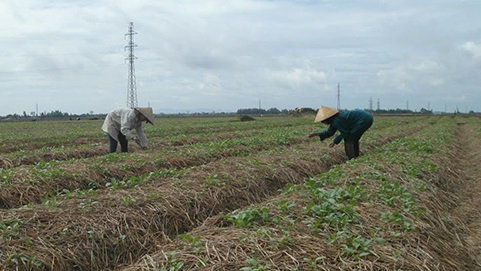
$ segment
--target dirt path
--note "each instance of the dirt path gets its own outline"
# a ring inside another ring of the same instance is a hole
[[[456,152],[456,157],[453,157],[453,165],[455,169],[457,177],[454,181],[456,184],[455,193],[458,198],[458,206],[452,210],[452,215],[458,217],[460,221],[464,221],[466,228],[459,235],[460,240],[467,246],[470,256],[473,260],[473,265],[471,270],[481,270],[481,164],[481,137],[467,124],[458,124],[458,144]]]

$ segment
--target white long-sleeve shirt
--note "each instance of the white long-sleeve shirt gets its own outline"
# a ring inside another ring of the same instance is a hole
[[[106,117],[102,127],[102,130],[118,141],[118,137],[119,131],[126,136],[127,140],[130,140],[136,137],[131,130],[135,129],[139,138],[141,147],[147,147],[147,138],[145,134],[142,129],[142,123],[137,116],[138,112],[130,108],[125,107],[112,110]]]

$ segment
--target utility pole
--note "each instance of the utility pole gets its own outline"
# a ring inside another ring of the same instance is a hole
[[[337,109],[339,110],[341,109],[340,102],[340,83],[338,83],[337,90]]]
[[[133,36],[138,33],[136,33],[133,28],[133,22],[130,22],[128,33],[124,35],[129,37],[129,42],[125,49],[128,50],[128,57],[125,59],[129,61],[128,78],[127,101],[127,107],[134,108],[138,106],[137,95],[136,83],[135,70],[134,61],[136,58],[134,55],[134,47],[138,47],[134,42]]]
[[[380,108],[380,101],[378,97],[377,102],[377,109],[379,112]]]

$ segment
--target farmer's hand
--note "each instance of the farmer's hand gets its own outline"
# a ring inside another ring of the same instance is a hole
[[[131,139],[140,146],[141,146],[141,143],[140,139],[136,136],[135,136]]]
[[[336,144],[333,142],[332,141],[329,145],[330,148],[334,147]]]
[[[319,136],[319,133],[312,133],[308,135],[308,138],[311,138],[315,136]]]

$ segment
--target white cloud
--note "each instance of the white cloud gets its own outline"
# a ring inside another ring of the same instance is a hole
[[[448,94],[462,90],[468,101],[481,101],[479,68],[481,52],[479,33],[481,1],[467,0],[460,4],[450,0],[402,1],[363,0],[359,1],[217,0],[194,1],[190,0],[137,1],[123,0],[20,0],[0,2],[0,15],[5,26],[0,35],[0,115],[29,111],[38,101],[46,111],[58,109],[73,112],[107,112],[113,107],[125,104],[127,76],[124,47],[128,43],[124,38],[129,22],[135,22],[136,64],[139,104],[150,102],[156,111],[175,105],[178,109],[208,108],[230,111],[256,104],[260,98],[267,107],[290,108],[336,103],[335,87],[340,82],[342,90],[342,105],[347,108],[367,106],[369,97],[374,94],[382,98],[384,104],[400,107],[398,95],[403,95],[402,100],[440,99],[449,104]],[[82,93],[86,98],[95,95],[96,99],[81,98]]]
[[[316,84],[320,84],[326,81],[327,77],[326,73],[321,71],[317,71],[312,69],[293,68],[293,69],[285,71],[268,71],[268,78],[274,82],[285,83],[292,87],[301,87],[307,85]]]
[[[213,96],[221,94],[219,93],[223,88],[221,79],[217,76],[212,74],[205,74],[202,81],[199,85],[199,89],[208,95],[209,95]]]
[[[481,58],[481,43],[477,43],[473,42],[469,41],[471,42],[466,42],[460,47],[464,50],[468,52],[473,56],[476,58]]]
[[[426,61],[416,64],[408,64],[395,67],[391,69],[382,70],[377,73],[378,78],[382,83],[400,90],[408,91],[414,91],[421,86],[440,86],[445,83],[447,72],[445,67],[439,63],[432,61]]]

